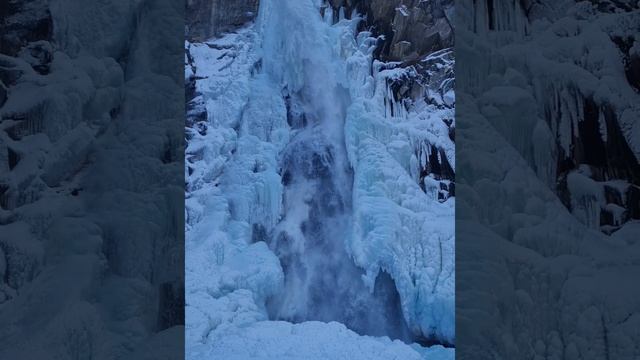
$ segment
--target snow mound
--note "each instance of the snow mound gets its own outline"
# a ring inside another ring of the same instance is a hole
[[[274,359],[293,360],[303,359],[316,360],[327,359],[372,360],[417,360],[421,359],[434,360],[454,360],[454,350],[436,346],[426,350],[422,354],[400,341],[392,341],[387,338],[375,338],[364,336],[360,336],[339,323],[306,322],[298,324],[271,321],[269,322],[258,322],[247,327],[235,329],[219,339],[212,348],[202,350],[201,358],[223,358],[231,360],[260,359]]]

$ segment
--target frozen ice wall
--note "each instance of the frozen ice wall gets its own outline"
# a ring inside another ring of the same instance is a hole
[[[351,330],[340,332],[335,345],[348,351],[347,342],[365,343],[385,336],[411,343],[452,345],[454,341],[454,158],[452,69],[453,61],[450,49],[434,52],[417,63],[383,63],[373,58],[379,40],[369,32],[358,32],[360,17],[315,1],[261,1],[257,21],[240,30],[203,43],[186,43],[185,75],[190,84],[187,126],[187,339],[188,357],[197,358],[255,350],[237,348],[243,343],[258,341],[265,328],[283,334],[281,339],[269,340],[298,356],[317,356],[319,349],[291,346],[302,338],[333,331],[335,325],[310,321],[339,322]],[[406,351],[407,358],[452,356],[454,351],[434,346],[431,352],[416,344],[411,346],[384,341],[390,352]],[[366,357],[381,358],[386,355],[372,353]],[[264,356],[272,355],[270,346]]]

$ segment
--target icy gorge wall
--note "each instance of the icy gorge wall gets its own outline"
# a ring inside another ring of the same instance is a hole
[[[334,16],[337,20],[341,9],[348,18],[354,11],[367,17],[359,26],[364,29],[372,30],[376,35],[384,35],[382,42],[376,49],[377,56],[383,60],[404,61],[411,61],[440,49],[452,47],[454,42],[453,19],[454,2],[450,0],[435,0],[431,1],[411,0],[328,0],[334,12]]]
[[[376,19],[377,25],[355,4],[332,4],[315,1],[261,0],[256,20],[226,34],[203,41],[185,42],[185,78],[187,82],[187,243],[187,345],[189,358],[240,356],[319,356],[317,347],[304,345],[313,340],[327,341],[325,334],[336,333],[331,349],[355,359],[386,358],[391,355],[411,359],[427,355],[450,357],[454,352],[439,345],[428,348],[389,341],[385,336],[411,343],[452,345],[455,341],[453,301],[454,297],[453,226],[455,188],[453,62],[450,33],[441,36],[449,40],[406,46],[408,50],[392,62],[389,50],[381,50],[411,37],[400,34],[394,43],[380,28],[404,21],[433,25],[434,4],[408,3]],[[283,337],[276,341],[268,332]],[[353,344],[364,350],[354,352]]]
[[[640,13],[637,1],[468,1],[457,9],[456,47],[457,65],[457,137],[464,145],[457,149],[457,289],[457,355],[464,359],[527,358],[580,359],[631,359],[640,356],[637,345],[640,307],[636,282],[639,272],[640,244],[637,240],[638,145],[640,120],[633,56],[640,27]]]
[[[7,0],[0,5],[0,314],[0,359],[70,359],[179,358],[184,350],[179,340],[183,331],[183,224],[182,211],[183,183],[179,175],[183,166],[181,121],[183,117],[181,59],[182,7],[173,1],[125,1]]]
[[[259,0],[186,0],[186,31],[185,29],[186,38],[190,41],[203,41],[227,31],[231,31],[254,19],[257,15]]]

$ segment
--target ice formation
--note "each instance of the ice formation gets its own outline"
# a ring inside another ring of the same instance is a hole
[[[434,67],[430,100],[397,96],[402,83],[414,77],[415,68],[373,60],[377,40],[369,32],[357,32],[360,16],[333,15],[332,9],[316,1],[262,1],[256,22],[230,34],[201,43],[186,43],[185,77],[194,82],[187,127],[186,292],[187,356],[194,359],[266,351],[262,356],[325,358],[334,352],[367,358],[452,358],[454,349],[426,349],[412,342],[453,344],[455,340],[454,313],[454,184],[443,175],[455,167],[454,148],[451,131],[455,98],[449,80],[438,75],[453,67],[451,51],[441,51],[422,61],[421,66]],[[334,349],[290,347],[317,335],[319,342],[335,341]],[[263,340],[273,344],[264,348],[256,345]]]

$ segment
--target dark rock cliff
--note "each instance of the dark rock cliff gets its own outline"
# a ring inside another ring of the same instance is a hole
[[[25,45],[30,42],[52,38],[53,23],[49,9],[47,5],[47,0],[28,1],[14,0],[4,0],[0,5],[0,25],[2,29],[0,33],[0,53],[8,55],[15,55]]]
[[[376,34],[386,36],[378,49],[378,55],[381,60],[392,61],[406,61],[415,60],[437,50],[453,46],[454,36],[452,19],[454,6],[452,0],[421,1],[417,0],[329,0],[330,5],[336,10],[336,17],[341,7],[345,8],[345,14],[348,18],[354,10],[366,16],[366,20],[361,26],[369,28]]]
[[[232,30],[254,19],[257,13],[259,1],[257,0],[187,0],[186,5],[186,36],[189,41],[203,41],[211,37],[216,36],[223,32]]]
[[[336,21],[341,8],[347,18],[355,11],[366,16],[366,21],[361,24],[362,29],[370,29],[375,35],[384,35],[385,37],[378,49],[379,59],[387,61],[402,61],[415,60],[431,52],[452,46],[454,39],[452,20],[453,14],[453,0],[422,1],[418,0],[329,0],[327,5],[333,7]],[[259,0],[188,0],[186,6],[186,29],[187,39],[191,41],[202,41],[226,31],[232,30],[254,19],[258,10]]]

